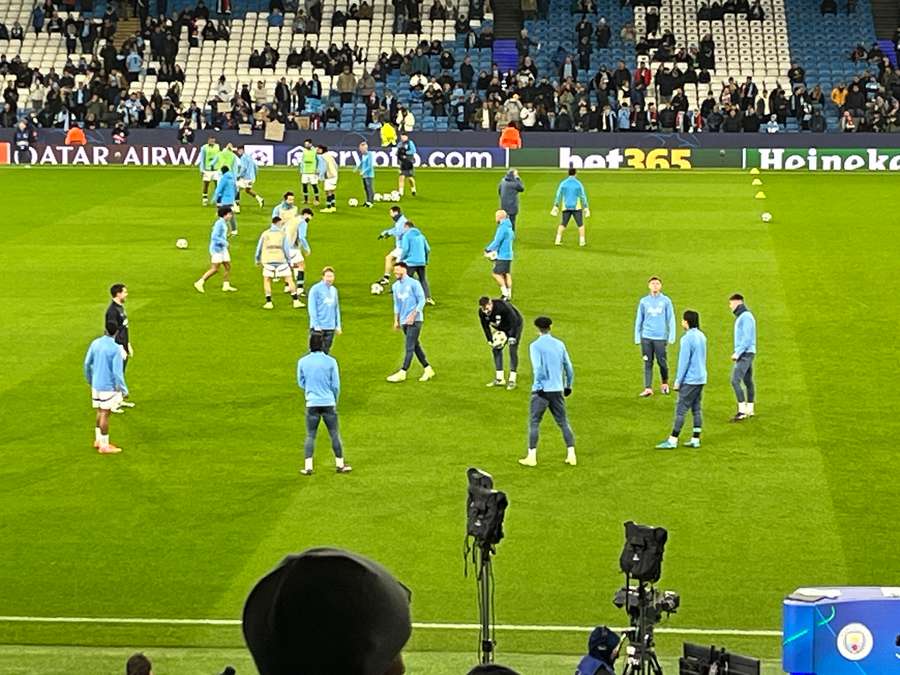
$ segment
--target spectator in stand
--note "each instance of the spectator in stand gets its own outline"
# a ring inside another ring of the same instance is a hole
[[[598,49],[605,49],[608,47],[611,36],[611,29],[605,18],[601,17],[598,22],[595,35]]]
[[[765,18],[765,12],[759,0],[754,0],[751,6],[750,4],[748,15],[748,21],[763,21]]]
[[[770,134],[778,133],[781,129],[776,114],[771,114],[769,120],[766,125],[766,132]]]
[[[790,68],[787,72],[787,76],[792,86],[792,89],[805,84],[805,70],[800,66],[795,63],[792,63]]]
[[[344,66],[343,71],[338,78],[336,89],[340,95],[340,99],[342,104],[351,102],[357,86],[357,80],[351,71],[349,66]]]
[[[137,653],[128,658],[126,665],[126,675],[153,675],[152,665],[149,659],[142,653]]]
[[[339,675],[349,673],[366,673],[372,675],[400,675],[405,671],[401,651],[411,635],[410,591],[378,563],[351,552],[329,548],[316,548],[285,558],[275,569],[260,580],[247,597],[243,613],[243,635],[259,672],[269,675],[286,675],[294,673],[315,673],[319,675]]]
[[[856,122],[853,116],[849,110],[845,110],[841,117],[840,123],[840,127],[842,132],[856,132]]]
[[[520,59],[529,55],[529,51],[531,47],[540,47],[539,43],[531,39],[529,36],[527,28],[522,28],[516,41],[517,49]]]
[[[820,11],[823,16],[828,14],[837,15],[837,4],[836,0],[822,0],[820,7]]]

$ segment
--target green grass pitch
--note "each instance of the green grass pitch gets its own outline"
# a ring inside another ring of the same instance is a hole
[[[338,215],[317,215],[311,226],[309,270],[335,266],[345,325],[333,351],[342,368],[341,424],[352,475],[333,475],[325,436],[319,439],[317,476],[300,478],[303,402],[295,383],[295,361],[305,350],[308,316],[277,295],[275,311],[266,313],[252,251],[278,194],[300,186],[292,170],[263,169],[258,185],[268,204],[261,211],[247,199],[233,250],[235,294],[221,294],[214,279],[201,296],[190,286],[205,268],[213,209],[199,207],[200,181],[193,169],[36,168],[0,171],[4,197],[0,244],[0,391],[0,614],[6,617],[238,618],[249,587],[287,552],[328,544],[352,548],[381,560],[412,588],[415,622],[476,622],[475,581],[463,577],[465,468],[474,465],[491,472],[512,503],[495,565],[499,624],[582,626],[624,623],[610,599],[622,581],[617,565],[624,519],[664,525],[670,533],[661,587],[681,592],[683,607],[666,625],[671,628],[778,630],[782,595],[803,584],[889,584],[900,574],[896,533],[897,343],[897,178],[879,175],[763,174],[766,202],[756,200],[746,172],[582,173],[592,206],[587,248],[579,250],[574,232],[556,249],[549,209],[561,171],[523,171],[525,184],[514,268],[515,300],[529,323],[538,313],[550,314],[574,361],[577,382],[568,406],[579,452],[579,467],[564,466],[562,441],[548,415],[534,471],[516,465],[525,449],[530,363],[523,357],[521,389],[511,392],[485,389],[494,369],[476,318],[477,297],[498,292],[480,251],[491,238],[499,172],[421,171],[418,197],[402,203],[434,247],[429,275],[437,307],[427,309],[422,341],[438,375],[431,383],[383,381],[399,365],[402,339],[391,330],[391,297],[369,295],[389,245],[375,237],[388,223],[386,204],[370,210],[346,208],[347,197],[361,197],[358,178],[342,173]],[[0,673],[118,672],[130,648],[145,648],[172,672],[206,673],[230,660],[251,671],[237,627],[38,624],[0,621]],[[710,344],[703,450],[653,451],[670,430],[674,398],[639,399],[642,361],[632,338],[634,310],[649,275],[659,274],[678,311],[697,309]],[[110,283],[126,282],[135,356],[127,374],[136,408],[112,419],[112,436],[125,453],[106,458],[91,450],[93,421],[81,366],[88,343],[101,332]],[[728,425],[734,406],[729,380],[732,324],[726,297],[743,291],[759,322],[757,417],[744,425]],[[498,655],[529,673],[570,673],[587,637],[585,633],[500,631]],[[408,658],[411,673],[458,673],[476,658],[473,633],[425,628],[414,631]],[[699,636],[699,640],[777,660],[778,638]],[[663,635],[660,650],[673,657],[684,635]],[[396,172],[380,171],[375,189],[393,190]],[[188,251],[174,248],[178,237],[190,240]]]

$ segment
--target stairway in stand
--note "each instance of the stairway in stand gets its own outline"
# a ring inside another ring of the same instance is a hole
[[[130,18],[126,20],[119,20],[115,34],[113,38],[114,45],[120,49],[124,42],[133,37],[135,32],[140,32],[140,21],[136,18]]]
[[[518,53],[516,47],[516,40],[523,26],[523,18],[520,4],[520,0],[495,0],[493,4],[494,14],[494,30],[493,59],[498,65],[501,72],[518,69]]]

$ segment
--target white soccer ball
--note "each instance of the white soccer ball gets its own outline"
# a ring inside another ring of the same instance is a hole
[[[765,212],[761,214],[761,218],[763,222],[767,222],[765,223],[771,222],[772,218],[772,214],[768,212]]]
[[[485,253],[485,257],[489,260],[493,261],[497,259],[497,251],[489,251]]]
[[[384,287],[379,283],[373,283],[370,287],[371,294],[375,295],[379,295],[383,293]]]
[[[394,202],[399,202],[401,197],[400,192],[395,190],[390,193],[390,200]]]
[[[502,331],[495,331],[492,336],[492,345],[494,349],[502,349],[506,344],[508,339],[506,333]]]
[[[379,202],[383,200],[383,196],[382,193],[375,193],[374,196],[374,200],[375,202]]]
[[[356,198],[350,198],[348,201],[348,206],[352,207],[356,207],[360,204]]]
[[[181,238],[179,238],[176,242],[176,248],[181,249],[187,249],[188,247],[188,243],[187,239]]]

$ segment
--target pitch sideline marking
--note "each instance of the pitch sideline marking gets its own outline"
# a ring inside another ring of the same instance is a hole
[[[230,619],[177,619],[98,617],[40,617],[18,616],[0,616],[0,623],[69,624],[126,624],[176,626],[240,626],[242,621]],[[664,634],[683,635],[724,635],[754,637],[782,637],[781,631],[769,630],[717,629],[682,628],[672,628],[660,627],[656,632]],[[562,633],[571,632],[591,632],[594,626],[536,625],[498,624],[495,629],[502,631]],[[417,629],[466,631],[480,629],[480,624],[428,622],[414,622],[413,627]],[[622,627],[614,630],[624,630]]]

